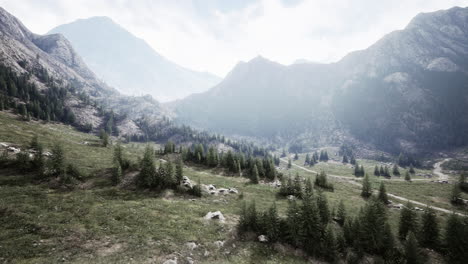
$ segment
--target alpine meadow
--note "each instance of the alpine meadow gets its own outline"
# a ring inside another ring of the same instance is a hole
[[[0,0],[0,263],[156,263],[167,264],[224,263],[343,263],[462,264],[468,262],[468,0],[373,1],[369,0],[244,0],[240,1],[204,0],[171,1],[51,0]]]

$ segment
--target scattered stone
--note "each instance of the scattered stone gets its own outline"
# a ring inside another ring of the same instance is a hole
[[[216,189],[215,185],[211,184],[209,186],[208,184],[208,189],[211,190],[216,190]]]
[[[195,199],[188,199],[193,202],[197,200]]]
[[[177,261],[177,257],[174,257],[174,259],[170,259],[165,261],[165,262],[162,263],[164,264],[177,264],[178,262]]]
[[[8,148],[10,146],[7,144],[2,142],[1,141],[0,146],[4,148]]]
[[[417,207],[412,208],[416,211],[424,211],[424,209]]]
[[[209,192],[211,193],[209,194],[215,195],[216,193],[217,192],[213,190]]]
[[[45,152],[44,151],[43,156],[50,157],[53,155],[49,152]]]
[[[228,189],[222,188],[218,189],[218,192],[222,194],[224,194],[228,192]]]
[[[238,190],[235,188],[229,188],[228,192],[229,190],[229,193],[233,193],[238,194]]]
[[[226,242],[222,241],[216,241],[215,240],[214,245],[219,249],[224,246],[224,243]],[[207,252],[206,250],[205,253]]]
[[[404,206],[403,204],[389,204],[388,207],[397,209],[401,209],[405,207]]]
[[[199,246],[194,242],[189,242],[184,245],[190,250],[193,250],[197,248]]]
[[[287,199],[291,201],[296,199],[294,195],[289,195],[288,194]]]
[[[267,236],[263,235],[259,235],[261,236],[258,236],[258,240],[261,242],[265,242],[264,243],[268,242],[268,240]]]
[[[208,257],[210,254],[210,252],[206,250],[205,251],[203,255],[204,257]]]
[[[225,219],[223,215],[220,211],[216,211],[214,212],[209,212],[205,215],[204,219],[209,220],[219,220],[220,222],[224,222]]]
[[[186,259],[188,264],[193,264],[194,262],[192,258],[191,257],[187,257]]]
[[[19,153],[20,152],[21,152],[20,148],[10,147],[8,147],[7,150],[14,153],[15,154]]]

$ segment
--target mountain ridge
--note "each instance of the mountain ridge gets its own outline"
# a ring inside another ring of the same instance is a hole
[[[235,67],[222,82],[207,92],[178,101],[174,107],[179,121],[203,128],[221,132],[248,136],[267,137],[285,144],[300,144],[311,147],[323,144],[341,144],[345,141],[360,141],[391,152],[422,152],[436,148],[467,144],[466,139],[460,136],[468,132],[468,120],[462,116],[468,116],[468,111],[462,106],[468,104],[467,84],[468,80],[468,21],[468,8],[456,8],[418,15],[402,30],[391,32],[366,49],[349,53],[338,62],[327,64],[302,64],[282,65],[276,68],[268,64],[258,64],[253,60]],[[242,106],[236,107],[234,102],[242,102]],[[267,77],[263,76],[263,71],[269,71]],[[449,85],[450,89],[444,89],[444,83]],[[323,132],[331,135],[324,139]],[[270,117],[260,111],[268,112]],[[233,100],[225,100],[226,96]]]
[[[185,97],[191,93],[204,91],[215,85],[220,79],[211,73],[194,71],[175,64],[154,50],[146,41],[137,37],[108,17],[93,17],[85,19],[80,19],[73,22],[58,26],[48,32],[64,34],[83,57],[92,70],[98,74],[101,78],[125,94],[134,95],[149,94],[161,101],[168,101]]]

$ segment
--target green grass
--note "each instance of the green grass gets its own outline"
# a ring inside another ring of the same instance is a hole
[[[0,262],[15,263],[159,263],[175,256],[182,262],[189,255],[198,263],[307,263],[306,258],[293,256],[292,249],[282,253],[260,243],[238,240],[234,232],[242,202],[255,199],[258,210],[265,210],[275,202],[280,214],[284,215],[288,201],[276,197],[277,189],[262,184],[252,185],[245,178],[225,176],[222,170],[193,166],[184,168],[185,174],[193,181],[227,188],[234,187],[243,193],[244,199],[234,194],[213,196],[206,193],[202,198],[185,196],[168,191],[158,194],[150,191],[111,186],[108,171],[112,162],[112,149],[99,146],[99,140],[95,135],[81,133],[65,125],[20,121],[8,114],[0,113],[0,142],[13,143],[24,147],[28,145],[34,134],[38,134],[40,142],[49,148],[56,142],[62,143],[65,149],[67,161],[73,163],[86,173],[85,182],[80,183],[75,189],[66,191],[51,188],[49,183],[34,181],[32,175],[22,175],[11,169],[0,169]],[[329,178],[335,187],[335,192],[325,192],[332,210],[342,199],[350,216],[355,216],[366,201],[360,197],[360,188],[347,182]],[[438,188],[443,185],[424,185],[420,188],[414,188],[414,183],[392,182],[387,184],[388,192],[402,192],[410,198],[424,202],[431,196],[443,197],[446,193],[445,189],[430,193],[431,188]],[[136,161],[142,155],[145,145],[140,143],[123,144],[127,158]],[[314,170],[322,168],[330,173],[353,177],[347,168],[338,164],[317,164]],[[207,212],[221,210],[226,218],[226,223],[222,224],[204,221],[203,217]],[[398,224],[399,210],[389,210],[390,222],[395,231]],[[314,178],[315,174],[295,168],[282,171],[293,174],[299,172],[301,176]],[[194,241],[200,246],[191,252],[185,247],[185,243]],[[213,243],[218,240],[226,241],[225,247],[218,249]],[[439,213],[439,220],[444,221],[445,215]],[[137,172],[129,172],[124,177],[129,177]],[[380,179],[376,178],[374,184]]]

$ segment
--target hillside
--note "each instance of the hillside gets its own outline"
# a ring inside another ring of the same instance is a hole
[[[318,260],[304,257],[304,252],[279,244],[273,247],[237,236],[236,228],[243,203],[255,200],[258,210],[266,210],[275,202],[279,215],[284,218],[289,201],[277,196],[278,189],[269,184],[251,184],[243,177],[235,177],[221,168],[209,168],[188,162],[184,168],[184,175],[194,182],[199,182],[204,185],[214,184],[218,188],[237,188],[238,194],[211,194],[209,190],[204,191],[201,198],[168,190],[161,192],[146,188],[138,188],[133,183],[140,168],[132,166],[124,171],[121,184],[114,185],[112,178],[112,160],[115,147],[101,147],[99,138],[56,123],[25,122],[10,114],[0,112],[0,137],[3,143],[26,151],[34,135],[39,135],[39,142],[48,152],[56,143],[63,145],[66,163],[71,162],[84,174],[74,185],[62,185],[54,178],[39,179],[34,171],[24,172],[17,167],[0,167],[0,210],[2,229],[0,233],[0,260],[8,262],[31,262],[46,263],[64,261],[68,263],[134,263],[160,263],[176,258],[182,263],[245,263],[258,262],[305,263]],[[311,170],[325,168],[332,172],[328,180],[336,186],[333,192],[324,192],[331,211],[343,200],[349,218],[354,217],[367,200],[360,198],[360,179],[353,176],[351,168],[336,162],[340,157],[330,156],[331,161],[319,163]],[[372,177],[374,189],[384,180],[389,191],[432,206],[467,213],[466,209],[454,207],[448,201],[451,185],[438,184],[416,177],[414,183]],[[144,143],[122,144],[123,154],[132,164],[143,155]],[[316,174],[303,169],[303,155],[293,168],[287,170],[287,163],[281,163],[278,168],[282,171],[294,174],[298,172],[302,177],[314,179]],[[387,213],[392,229],[397,230],[400,209],[390,208]],[[204,220],[206,213],[220,210],[226,221]],[[437,211],[437,217],[443,227],[449,214]],[[431,260],[443,263],[443,257],[433,252],[429,255]],[[158,155],[156,159],[170,160],[176,158],[172,155]],[[374,161],[357,160],[371,169]],[[10,163],[15,157],[9,153]],[[417,170],[416,174],[428,172]],[[335,224],[336,232],[341,228]],[[0,144],[0,152],[5,150]]]
[[[301,145],[307,148],[330,144],[339,145],[346,141],[359,142],[393,153],[406,152],[419,154],[439,149],[467,145],[468,123],[468,64],[467,28],[468,8],[454,8],[416,16],[405,29],[390,33],[369,48],[351,53],[338,62],[330,64],[296,64],[284,66],[260,57],[245,63],[239,63],[219,85],[204,93],[193,95],[175,104],[174,108],[180,122],[224,133],[270,139],[281,144]]]
[[[87,65],[105,82],[118,89],[121,93],[129,95],[151,95],[159,101],[166,101],[180,99],[193,93],[204,92],[218,83],[220,79],[212,74],[193,71],[173,63],[156,52],[143,40],[136,37],[107,17],[93,17],[86,19],[81,19],[71,23],[58,26],[50,31],[49,34],[59,33],[64,35],[83,58]]]

